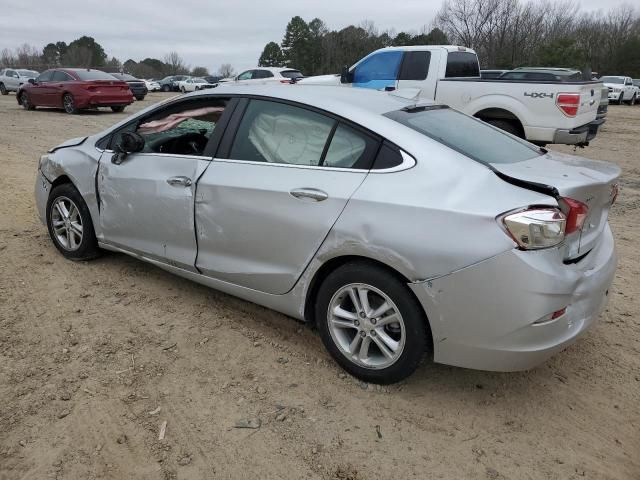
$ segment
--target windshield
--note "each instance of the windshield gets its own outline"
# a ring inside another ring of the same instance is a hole
[[[287,71],[282,71],[281,74],[283,77],[292,79],[296,78],[302,78],[303,76],[301,72],[297,70],[285,70]]]
[[[39,72],[32,70],[18,70],[19,75],[25,77],[30,77],[34,78],[38,76],[39,74]]]
[[[624,82],[624,78],[622,77],[602,77],[600,80],[604,83],[608,83],[623,84]]]
[[[482,121],[444,106],[419,107],[390,112],[386,116],[462,154],[483,164],[498,163],[515,163],[533,158],[543,154],[542,150],[526,142],[513,137],[498,129]]]
[[[73,73],[75,73],[79,79],[83,81],[98,80],[114,80],[114,77],[110,74],[97,70],[77,70]]]

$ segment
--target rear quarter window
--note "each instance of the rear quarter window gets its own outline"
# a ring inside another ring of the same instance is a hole
[[[542,155],[543,151],[529,143],[511,136],[496,128],[491,126],[480,120],[463,114],[447,107],[438,106],[390,112],[384,115],[474,160],[484,164],[499,163],[503,164],[520,162]]]
[[[449,52],[447,58],[447,64],[445,77],[480,77],[480,72],[478,60],[476,54],[469,52]]]

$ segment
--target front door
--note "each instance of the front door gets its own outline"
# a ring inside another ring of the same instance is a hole
[[[98,176],[98,189],[100,201],[100,225],[105,243],[193,272],[197,250],[194,215],[194,201],[197,181],[212,160],[206,153],[214,128],[224,109],[224,101],[201,99],[194,99],[170,105],[132,127],[145,138],[145,149],[141,152],[128,155],[121,164],[112,163],[114,152],[105,151],[101,157]]]
[[[319,248],[351,197],[366,176],[378,146],[377,140],[328,116],[293,105],[261,100],[251,100],[235,133],[226,132],[219,157],[213,161],[200,180],[197,188],[196,217],[199,250],[196,266],[206,275],[238,285],[273,294],[283,294],[291,289]],[[235,138],[226,153],[223,147],[228,137]]]
[[[399,70],[403,56],[403,52],[399,50],[391,50],[389,51],[378,51],[366,57],[354,67],[353,76],[353,87],[383,90],[386,88],[396,88]]]

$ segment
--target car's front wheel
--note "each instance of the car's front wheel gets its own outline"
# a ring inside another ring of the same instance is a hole
[[[72,184],[61,184],[52,189],[47,202],[46,218],[49,234],[55,246],[66,258],[74,260],[88,260],[96,257],[100,254],[89,210],[81,195]]]
[[[35,110],[35,106],[31,103],[28,94],[24,92],[20,94],[20,103],[23,107],[26,110],[30,111]]]
[[[4,95],[8,95],[9,92],[8,91],[3,83],[0,83],[0,94]]]
[[[364,262],[350,262],[330,273],[321,285],[317,296],[315,310],[316,322],[325,346],[336,361],[347,371],[358,378],[368,382],[384,384],[397,382],[412,374],[431,347],[431,335],[423,309],[404,283],[391,272],[380,266]]]

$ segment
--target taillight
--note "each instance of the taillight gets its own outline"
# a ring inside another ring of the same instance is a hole
[[[585,204],[577,200],[569,198],[560,198],[559,203],[567,217],[565,233],[568,235],[582,229],[583,226],[588,214],[588,205]]]
[[[518,245],[521,249],[530,250],[548,248],[557,245],[563,241],[565,236],[566,217],[564,213],[556,208],[551,208],[535,207],[513,213],[507,214],[499,218],[507,232]]]
[[[565,115],[571,117],[575,117],[577,114],[580,102],[580,94],[574,93],[559,93],[556,98],[556,103],[558,107],[562,110]]]

